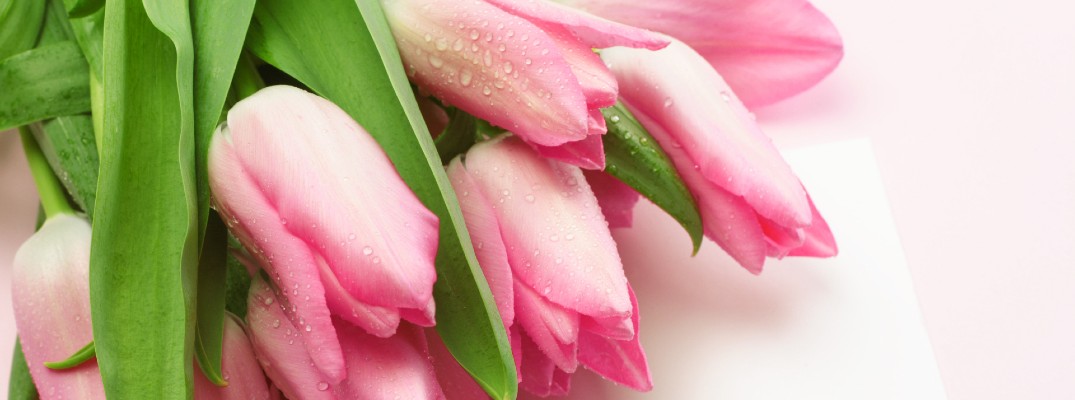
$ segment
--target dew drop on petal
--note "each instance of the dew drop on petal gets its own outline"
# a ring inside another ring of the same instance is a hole
[[[373,249],[369,246],[365,246],[362,250],[363,254],[369,256],[367,255],[371,255],[373,253]]]
[[[320,391],[324,391],[328,390],[329,386],[330,385],[326,382],[319,382],[317,385],[317,390]]]

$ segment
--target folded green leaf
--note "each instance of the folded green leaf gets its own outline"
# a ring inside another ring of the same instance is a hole
[[[91,68],[91,74],[99,79],[103,76],[103,47],[104,17],[105,11],[103,8],[95,12],[82,18],[70,19],[69,21],[75,39],[82,50],[84,56]]]
[[[29,370],[20,342],[16,339],[9,378],[8,397],[9,400],[37,400],[39,397],[31,376]]]
[[[46,4],[44,19],[35,47],[40,47],[44,45],[64,41],[73,40],[74,36],[68,21],[68,17],[61,0],[45,0],[41,2]]]
[[[606,172],[627,184],[661,208],[682,225],[692,239],[694,252],[698,252],[703,236],[703,227],[700,214],[694,199],[666,154],[621,102],[613,107],[602,109],[609,132],[603,138],[606,156]]]
[[[91,249],[90,294],[98,361],[108,398],[186,400],[192,397],[193,374],[194,308],[198,254],[198,235],[194,164],[193,85],[193,48],[189,25],[188,7],[185,1],[110,0],[105,8],[103,85],[105,118],[100,141],[100,172]]]
[[[32,126],[33,133],[54,172],[72,199],[87,215],[92,220],[96,196],[99,162],[95,141],[91,117],[87,115],[62,116]]]
[[[52,117],[82,113],[90,110],[88,66],[75,42],[66,41],[47,45],[10,57],[0,63],[0,113],[0,131]]]
[[[67,359],[61,361],[49,362],[44,363],[47,368],[55,370],[62,370],[76,367],[95,357],[95,343],[92,341],[77,351]]]
[[[225,303],[228,245],[228,232],[220,218],[214,212],[209,218],[199,263],[198,278],[197,317],[195,341],[195,356],[201,370],[208,380],[219,386],[226,386],[227,382],[222,375],[222,350]]]
[[[22,52],[31,49],[34,45],[42,26],[45,9],[45,2],[34,0],[0,0],[0,61]]]
[[[105,1],[103,0],[63,0],[67,11],[73,19],[89,15],[103,8]]]
[[[496,399],[514,398],[517,390],[515,367],[506,333],[483,275],[477,264],[458,204],[419,110],[379,2],[372,0],[345,0],[308,1],[300,0],[263,0],[258,3],[247,44],[255,54],[299,80],[349,113],[380,143],[405,181],[428,208],[440,217],[440,241],[436,262],[438,279],[433,291],[437,304],[437,328],[451,352],[484,389]]]

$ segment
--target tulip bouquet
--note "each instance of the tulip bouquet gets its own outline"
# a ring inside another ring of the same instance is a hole
[[[841,39],[828,19],[805,0],[229,0],[0,0],[0,130],[18,127],[41,199],[40,228],[19,250],[13,264],[13,296],[18,334],[8,398],[85,399],[467,399],[567,395],[573,373],[583,367],[621,385],[645,392],[654,386],[639,338],[643,326],[610,229],[631,226],[631,209],[644,196],[682,224],[696,250],[707,237],[750,272],[759,274],[767,257],[835,255],[833,236],[802,185],[747,110],[805,91],[829,73],[842,57]]]

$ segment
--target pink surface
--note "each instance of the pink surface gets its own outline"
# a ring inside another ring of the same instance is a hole
[[[1073,8],[1065,3],[1038,1],[936,1],[867,2],[851,0],[817,0],[816,4],[834,20],[846,40],[846,59],[830,78],[802,96],[757,112],[763,127],[783,149],[864,136],[872,140],[937,360],[950,400],[1075,399],[1075,322],[1075,294],[1075,163],[1070,155],[1075,145],[1075,24],[1070,23]],[[34,216],[32,185],[13,134],[0,137],[0,298],[0,382],[5,386],[13,332],[8,285],[10,259],[21,240],[30,234]]]

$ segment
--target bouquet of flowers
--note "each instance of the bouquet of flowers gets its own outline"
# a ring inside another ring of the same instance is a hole
[[[572,375],[581,366],[619,384],[645,392],[653,386],[639,334],[643,326],[610,229],[631,226],[631,209],[643,196],[681,223],[696,250],[707,237],[755,275],[769,257],[835,255],[834,237],[797,178],[747,110],[808,89],[835,68],[842,55],[842,40],[829,20],[805,0],[228,0],[0,0],[0,130],[18,127],[41,199],[40,230],[21,246],[14,261],[13,294],[18,334],[9,398],[84,399],[311,399],[516,398],[522,391],[539,397],[568,394]]]

